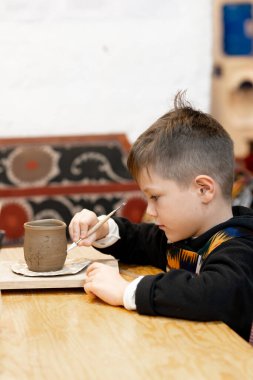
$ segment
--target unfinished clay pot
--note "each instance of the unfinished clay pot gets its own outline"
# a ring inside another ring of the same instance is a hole
[[[24,257],[29,270],[36,272],[43,272],[56,271],[62,269],[66,259],[67,251],[66,225],[63,221],[55,219],[46,219],[42,220],[31,221],[24,224],[25,233],[24,234]]]

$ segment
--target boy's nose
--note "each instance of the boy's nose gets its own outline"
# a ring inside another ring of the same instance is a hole
[[[156,217],[157,215],[157,213],[155,207],[149,203],[148,203],[146,211],[147,214],[153,217]]]

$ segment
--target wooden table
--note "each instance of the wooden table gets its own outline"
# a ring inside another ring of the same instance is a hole
[[[2,290],[0,309],[0,380],[22,379],[37,380],[43,379],[48,380],[69,379],[73,380],[126,379],[155,379],[214,380],[253,379],[253,348],[223,323],[203,323],[158,317],[142,316],[119,307],[112,307],[93,297],[86,295],[81,288],[70,289]],[[130,267],[123,266],[124,275],[138,273],[157,273],[156,268]],[[19,256],[23,248],[4,248],[0,253],[0,260]],[[104,256],[92,249],[77,248],[78,252],[85,257],[100,258]]]

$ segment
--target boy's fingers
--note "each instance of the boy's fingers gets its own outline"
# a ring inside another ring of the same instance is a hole
[[[84,286],[84,290],[86,293],[86,294],[90,295],[94,295],[90,289],[91,289],[91,284],[89,283],[85,283]]]
[[[82,238],[82,239],[86,237],[88,230],[88,226],[86,222],[82,222],[82,221],[78,224],[79,230],[79,237],[77,238]]]
[[[87,234],[88,228],[87,222],[83,222],[78,219],[73,219],[69,226],[69,231],[73,241],[76,241],[80,239],[81,238],[85,238]]]
[[[79,222],[78,222],[76,217],[74,217],[71,221],[69,225],[69,233],[73,241],[78,240],[78,238],[80,234]]]
[[[91,263],[93,264],[89,265],[86,271],[87,276],[88,276],[95,270],[104,265],[105,265],[105,264],[94,262],[96,263]]]
[[[78,221],[73,221],[72,224],[72,239],[73,241],[77,241],[80,237],[80,226]]]

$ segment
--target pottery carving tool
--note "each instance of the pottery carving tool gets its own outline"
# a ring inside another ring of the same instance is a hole
[[[85,238],[81,238],[76,242],[74,242],[68,247],[67,252],[68,252],[74,248],[77,247],[79,242],[84,239],[88,237],[98,230],[104,223],[118,211],[121,207],[125,206],[126,203],[122,203],[121,205],[107,215],[90,229],[88,232],[86,237]]]

